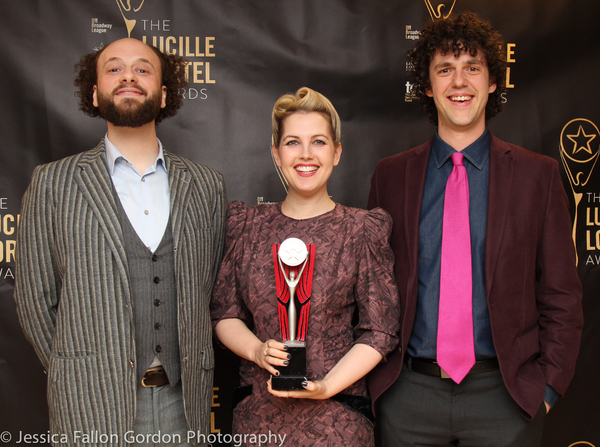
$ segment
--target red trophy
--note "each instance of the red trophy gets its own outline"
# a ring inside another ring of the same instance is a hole
[[[306,346],[305,341],[307,332],[315,253],[315,245],[307,245],[298,238],[288,238],[282,244],[273,246],[280,329],[283,341],[288,348],[287,352],[291,355],[288,366],[276,367],[281,374],[271,378],[271,385],[274,390],[303,390],[302,382],[309,380],[306,376]]]

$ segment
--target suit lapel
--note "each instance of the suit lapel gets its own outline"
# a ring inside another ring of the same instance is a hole
[[[163,150],[165,157],[166,168],[168,172],[170,196],[170,204],[171,222],[175,252],[175,258],[177,261],[179,243],[187,209],[188,197],[190,190],[191,175],[185,165],[179,158],[168,152]],[[178,262],[175,262],[175,267],[177,272]]]
[[[88,205],[92,211],[106,237],[107,242],[115,258],[124,283],[128,286],[128,270],[126,254],[122,243],[123,235],[118,215],[118,210],[112,183],[106,162],[106,153],[103,139],[100,144],[93,150],[83,153],[78,162],[78,167],[74,175],[75,180]]]
[[[486,233],[485,256],[486,293],[489,299],[494,273],[498,258],[509,210],[514,173],[514,159],[510,152],[510,147],[497,138],[491,136],[488,196],[488,209]]]
[[[419,228],[421,209],[428,164],[431,151],[431,145],[432,141],[416,148],[414,152],[414,156],[407,161],[406,166],[406,172],[404,189],[405,195],[404,220],[406,221],[405,231],[406,244],[409,258],[411,264],[410,271],[414,273],[414,278],[410,278],[416,280],[418,271]],[[411,280],[408,284],[416,284],[416,282]],[[412,267],[417,265],[417,269]]]

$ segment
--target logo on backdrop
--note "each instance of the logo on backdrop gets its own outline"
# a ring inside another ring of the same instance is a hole
[[[506,70],[506,83],[505,85],[507,89],[512,89],[516,87],[511,79],[511,64],[516,64],[516,49],[517,43],[506,43],[506,61],[507,65]],[[505,91],[502,95],[502,104],[508,102],[507,94]]]
[[[600,191],[593,191],[587,186],[600,154],[600,132],[597,127],[592,121],[582,118],[578,118],[570,121],[563,127],[560,139],[560,156],[570,184],[575,204],[575,213],[572,236],[577,250],[577,224],[581,217],[585,217],[585,247],[587,254],[585,265],[600,265]],[[583,201],[584,205],[580,210],[580,205]],[[579,259],[577,255],[577,262],[579,265]]]
[[[141,9],[143,5],[145,0],[139,0],[134,3],[139,3],[137,7],[131,5],[131,0],[126,0],[125,2],[122,0],[115,0],[119,8],[121,14],[125,23],[128,33],[128,37],[131,37],[131,32],[135,26],[137,22],[137,20],[133,18],[137,12]]]
[[[16,232],[20,215],[10,211],[9,204],[9,199],[6,197],[0,197],[0,278],[4,280],[9,278],[14,279],[13,264],[16,245]]]
[[[458,0],[444,0],[443,2],[434,0],[424,0],[432,20],[447,19],[451,14],[457,1]]]

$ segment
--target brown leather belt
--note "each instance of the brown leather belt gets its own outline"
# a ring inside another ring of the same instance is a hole
[[[405,362],[410,370],[417,373],[437,377],[444,379],[448,379],[450,378],[439,366],[434,360],[413,357],[408,354],[405,359]],[[497,358],[492,359],[488,359],[476,362],[475,364],[467,374],[468,375],[492,371],[499,370],[499,364]]]
[[[148,369],[145,374],[141,381],[142,386],[146,388],[150,388],[168,385],[169,381],[166,373],[162,366],[152,368]]]

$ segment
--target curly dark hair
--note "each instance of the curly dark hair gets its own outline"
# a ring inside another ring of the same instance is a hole
[[[161,63],[162,84],[167,88],[166,102],[166,106],[161,109],[155,121],[156,125],[165,118],[174,116],[179,108],[183,105],[183,97],[184,89],[188,83],[186,73],[186,67],[188,63],[185,59],[179,56],[161,52],[158,48],[148,45],[157,55]],[[106,47],[104,47],[97,51],[84,55],[75,66],[75,70],[77,74],[73,84],[80,89],[75,93],[79,98],[79,109],[91,117],[102,117],[99,109],[93,105],[93,88],[97,83],[97,65],[99,57]]]
[[[506,90],[506,60],[503,48],[503,38],[492,26],[489,22],[481,19],[474,13],[466,12],[452,18],[433,22],[423,29],[414,48],[408,51],[408,57],[414,68],[412,92],[417,96],[427,112],[432,123],[438,126],[438,114],[433,98],[427,96],[426,90],[431,88],[429,73],[430,64],[438,50],[445,55],[451,50],[457,58],[461,52],[466,51],[475,58],[480,50],[486,61],[489,72],[490,82],[496,84],[496,90],[489,95],[485,113],[486,122],[502,110],[502,95]]]

